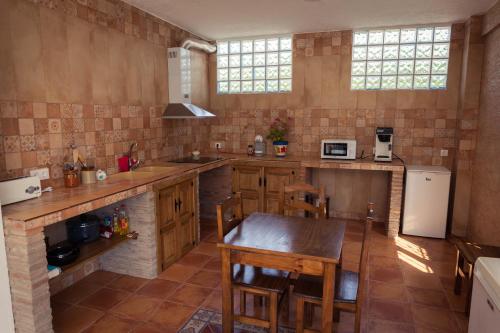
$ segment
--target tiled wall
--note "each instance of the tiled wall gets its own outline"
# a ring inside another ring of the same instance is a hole
[[[461,87],[459,97],[459,104],[457,116],[457,134],[456,139],[457,155],[452,169],[455,175],[455,181],[452,185],[453,191],[453,203],[452,232],[457,235],[465,236],[467,232],[467,226],[469,218],[471,194],[472,172],[477,141],[479,106],[480,108],[480,95],[484,50],[484,41],[481,30],[483,21],[481,16],[475,16],[466,21],[465,28],[465,33],[461,83]]]
[[[468,231],[468,235],[475,241],[500,247],[500,225],[499,221],[500,183],[500,114],[498,106],[500,99],[500,1],[494,6],[485,16],[484,35],[485,41],[484,56],[481,86],[480,107],[478,122],[477,144],[475,148],[475,156],[472,171],[472,185]]]
[[[390,126],[395,128],[395,152],[409,163],[440,165],[451,167],[456,151],[456,124],[464,32],[463,24],[453,25],[449,71],[448,90],[439,91],[350,91],[351,31],[302,34],[294,35],[293,80],[293,92],[288,94],[217,95],[214,88],[211,92],[211,105],[218,118],[211,120],[210,136],[212,144],[216,141],[224,141],[226,151],[245,152],[247,145],[253,142],[256,134],[266,134],[272,119],[276,117],[293,117],[289,138],[291,153],[318,157],[320,152],[320,140],[327,138],[357,138],[359,155],[363,150],[370,155],[374,142],[376,126]],[[210,85],[215,87],[216,56],[210,56]],[[440,157],[440,149],[449,149],[449,157]]]
[[[116,171],[116,158],[127,151],[130,143],[135,141],[139,143],[138,154],[141,159],[174,158],[203,147],[203,137],[208,136],[208,128],[196,120],[163,120],[159,117],[168,101],[168,80],[166,48],[178,45],[189,33],[138,10],[120,1],[101,0],[51,1],[5,0],[0,3],[0,139],[0,179],[26,175],[32,168],[47,166],[55,183],[60,183],[63,162],[71,160],[70,144],[75,144],[91,163],[112,173]]]

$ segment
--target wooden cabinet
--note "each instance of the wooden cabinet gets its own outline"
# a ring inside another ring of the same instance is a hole
[[[196,245],[198,233],[196,219],[196,208],[197,206],[195,184],[195,179],[191,178],[174,184],[168,182],[155,185],[156,200],[157,220],[158,271],[161,272]]]
[[[279,197],[283,186],[291,184],[294,182],[296,170],[288,168],[274,167],[264,167],[263,171],[264,175],[264,185],[263,189],[264,193],[263,198],[263,211],[269,213],[279,213]]]
[[[262,190],[262,168],[253,166],[235,166],[233,169],[233,180],[232,182],[233,192],[242,192],[242,197],[243,213],[245,217],[253,212],[262,210],[261,194]]]
[[[255,165],[239,165],[237,164],[233,166],[232,187],[232,192],[242,192],[243,211],[244,217],[252,213],[257,211],[261,212],[278,213],[278,202],[281,189],[284,185],[290,184],[294,182],[298,174],[298,166],[290,166],[282,167]]]

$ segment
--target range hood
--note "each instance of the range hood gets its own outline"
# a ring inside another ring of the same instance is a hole
[[[192,75],[200,74],[191,70],[191,51],[182,47],[168,48],[168,68],[169,98],[170,102],[163,113],[162,118],[167,119],[179,119],[202,118],[214,117],[215,115],[197,105],[193,104],[192,99],[193,80]]]

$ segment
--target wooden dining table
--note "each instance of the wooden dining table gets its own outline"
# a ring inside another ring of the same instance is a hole
[[[234,318],[232,279],[231,264],[249,265],[319,276],[323,276],[322,321],[321,330],[325,333],[332,333],[333,308],[336,264],[340,262],[343,241],[345,230],[345,222],[329,219],[315,219],[300,217],[294,217],[263,213],[253,213],[225,236],[218,246],[221,250],[222,268],[222,318],[223,332],[228,333],[233,332]]]

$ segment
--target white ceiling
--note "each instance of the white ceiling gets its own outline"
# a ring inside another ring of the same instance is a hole
[[[375,27],[432,23],[443,23],[461,21],[473,15],[483,13],[494,4],[497,0],[124,0],[127,2],[147,12],[187,30],[201,37],[212,40],[239,37],[291,33],[326,31]]]

